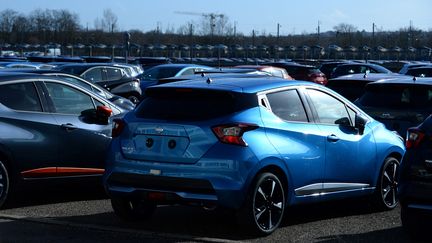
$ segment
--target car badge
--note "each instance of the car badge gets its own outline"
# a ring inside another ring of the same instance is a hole
[[[153,175],[157,175],[155,176],[161,175],[162,171],[157,169],[150,169],[149,173]]]
[[[164,130],[164,129],[160,127],[156,127],[155,130],[155,132],[159,133],[157,134],[162,134]]]

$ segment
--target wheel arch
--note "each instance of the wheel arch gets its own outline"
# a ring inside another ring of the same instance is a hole
[[[273,164],[269,164],[263,167],[255,173],[254,177],[251,181],[251,186],[257,179],[259,174],[269,172],[277,176],[281,182],[283,186],[285,193],[285,200],[287,204],[289,201],[289,195],[291,194],[289,190],[289,178],[286,171],[281,167],[279,165]]]
[[[16,169],[13,163],[12,164],[13,158],[12,153],[8,150],[2,145],[0,143],[0,159],[8,171],[8,173],[10,176],[15,174],[16,170]]]

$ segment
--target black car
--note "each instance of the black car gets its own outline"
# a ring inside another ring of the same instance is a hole
[[[418,126],[408,129],[406,143],[406,152],[400,166],[400,175],[398,188],[401,206],[401,215],[402,225],[410,234],[416,238],[424,238],[425,240],[430,236],[429,231],[432,224],[432,116],[429,116]]]
[[[112,118],[122,116],[126,111],[113,104],[109,101],[78,85],[72,84],[60,78],[36,74],[12,73],[0,73],[0,207],[5,203],[11,192],[15,192],[18,186],[37,181],[73,181],[100,177],[104,171],[104,160],[106,151],[111,141]]]
[[[397,74],[392,74],[371,73],[369,74],[358,74],[346,75],[335,78],[328,80],[327,87],[337,92],[349,100],[354,101],[360,97],[364,93],[365,87],[368,83],[378,81],[388,80],[397,78],[401,75]]]
[[[349,63],[351,62],[345,61],[329,61],[321,63],[318,69],[326,75],[326,77],[330,78],[331,76],[331,74],[336,67],[340,65]]]
[[[121,67],[116,66],[104,63],[103,64],[97,63],[84,63],[80,64],[69,64],[60,66],[55,68],[55,70],[80,76],[85,79],[93,83],[97,84],[106,89],[112,93],[127,98],[137,105],[141,97],[142,92],[140,86],[140,80],[137,78],[128,76],[127,72]]]
[[[384,73],[388,74],[393,72],[379,65],[370,63],[351,63],[349,64],[342,64],[336,67],[331,74],[330,78],[335,78],[344,75],[346,75],[358,73]]]
[[[413,68],[407,70],[406,75],[408,75],[418,77],[432,77],[432,65],[428,65],[430,66],[425,66]]]
[[[377,120],[385,124],[388,129],[396,131],[402,136],[405,137],[407,129],[420,123],[432,113],[432,78],[414,78],[407,76],[402,76],[399,78],[382,81],[373,82],[366,85],[365,92],[355,103],[368,114]]]

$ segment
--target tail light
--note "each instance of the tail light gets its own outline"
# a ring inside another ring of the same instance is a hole
[[[258,128],[258,126],[254,124],[238,123],[236,124],[227,124],[213,127],[212,129],[215,134],[218,138],[220,142],[228,144],[238,145],[243,146],[247,146],[247,144],[243,139],[243,134],[248,131]]]
[[[413,148],[417,148],[425,136],[424,132],[417,128],[409,128],[407,131],[406,144],[406,148],[408,149]]]
[[[112,133],[112,137],[118,137],[122,132],[126,124],[124,120],[122,119],[115,119],[113,120]]]

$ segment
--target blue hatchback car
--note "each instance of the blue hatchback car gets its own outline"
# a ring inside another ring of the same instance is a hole
[[[146,90],[146,97],[137,108],[114,122],[112,143],[107,158],[107,167],[104,174],[104,185],[111,199],[113,209],[118,216],[127,220],[138,220],[151,216],[157,205],[183,203],[211,208],[217,206],[236,210],[243,224],[259,234],[270,234],[280,225],[286,206],[326,200],[371,195],[382,209],[392,209],[397,205],[396,190],[396,172],[405,151],[402,139],[356,107],[346,99],[326,87],[308,82],[288,81],[276,78],[265,77],[250,79],[207,79],[178,82],[150,87]]]

